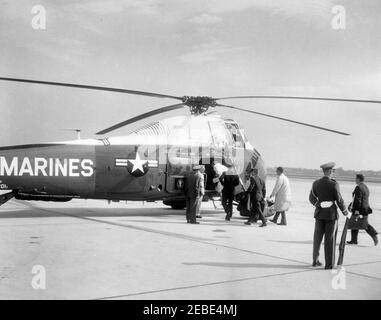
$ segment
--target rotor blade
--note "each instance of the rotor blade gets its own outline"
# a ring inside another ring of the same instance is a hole
[[[144,113],[112,126],[97,133],[95,134],[100,135],[102,135],[122,127],[138,121],[146,118],[151,116],[159,114],[178,109],[182,108],[186,105],[182,104],[176,104],[160,108]]]
[[[301,100],[308,100],[329,101],[335,101],[346,102],[365,103],[372,103],[381,104],[381,100],[370,100],[352,99],[332,98],[316,97],[312,97],[290,96],[264,96],[260,95],[262,96],[238,96],[224,97],[214,99],[216,100],[239,99],[280,99]]]
[[[317,129],[335,133],[342,135],[349,136],[350,134],[339,131],[334,130],[318,126],[306,123],[293,120],[285,118],[274,116],[272,115],[259,112],[250,110],[227,105],[217,104],[217,106],[229,108],[247,112],[267,117],[276,119],[293,123],[305,126],[311,127]]]
[[[53,82],[43,81],[24,79],[8,78],[0,77],[0,80],[9,81],[29,83],[38,84],[50,85],[55,86],[59,86],[77,88],[95,90],[103,91],[107,91],[123,93],[137,95],[162,98],[171,98],[179,100],[182,100],[182,97],[173,96],[169,95],[153,93],[149,92],[140,91],[124,89],[119,88],[105,87],[88,85],[84,85],[68,83]]]

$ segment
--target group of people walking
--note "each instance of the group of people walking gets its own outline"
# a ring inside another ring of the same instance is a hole
[[[325,269],[333,269],[335,261],[336,243],[338,224],[338,208],[346,217],[349,210],[352,214],[349,222],[361,220],[361,228],[355,222],[351,227],[351,239],[346,244],[357,245],[359,229],[363,229],[371,236],[376,246],[378,242],[377,231],[369,224],[368,217],[372,212],[369,202],[369,189],[365,183],[365,177],[361,174],[356,174],[356,186],[352,194],[352,201],[347,210],[347,208],[341,195],[338,182],[332,178],[335,168],[335,163],[331,162],[321,165],[323,177],[315,181],[312,186],[309,197],[309,201],[315,208],[314,216],[315,220],[315,226],[313,238],[313,267],[323,266],[319,259],[319,255],[321,244],[324,237]],[[269,206],[273,206],[274,216],[270,221],[276,224],[280,216],[281,218],[279,225],[287,225],[286,213],[291,205],[291,192],[289,179],[285,175],[282,167],[276,168],[277,178],[270,196],[266,199],[266,185],[264,180],[259,176],[257,168],[252,168],[249,173],[248,185],[246,189],[231,163],[225,163],[224,166],[218,164],[214,166],[216,174],[215,178],[216,188],[221,194],[222,204],[226,214],[225,220],[230,222],[233,212],[233,202],[239,192],[241,210],[247,210],[249,216],[245,224],[250,225],[261,219],[261,227],[267,226],[265,213],[266,201]],[[205,193],[204,166],[200,165],[194,165],[192,174],[188,176],[185,187],[186,201],[186,218],[188,223],[197,224],[196,218],[201,218],[200,211],[201,203]]]
[[[226,214],[225,220],[230,222],[233,212],[233,202],[237,195],[240,194],[241,209],[249,213],[246,225],[251,225],[259,220],[263,223],[259,227],[267,227],[267,221],[265,215],[266,202],[274,206],[275,215],[271,222],[277,223],[278,217],[281,216],[281,221],[278,225],[286,225],[286,211],[290,208],[291,202],[291,192],[289,180],[284,174],[282,166],[277,168],[277,179],[273,190],[270,196],[266,200],[266,185],[264,180],[259,176],[257,168],[252,168],[249,173],[248,186],[245,188],[239,176],[235,171],[233,163],[226,161],[224,165],[218,164],[214,164],[214,170],[216,175],[213,181],[216,185],[216,189],[221,195],[221,199],[222,205]],[[186,218],[188,223],[197,224],[196,218],[201,218],[200,210],[202,199],[205,193],[204,172],[204,166],[196,164],[193,168],[193,173],[188,176],[185,187],[186,203]]]
[[[338,222],[338,207],[344,216],[348,216],[348,210],[341,195],[338,182],[332,178],[335,168],[335,163],[332,162],[321,165],[324,176],[313,183],[309,198],[310,203],[315,207],[315,227],[313,239],[313,261],[312,266],[317,267],[323,265],[319,260],[319,253],[321,244],[324,236],[325,269],[333,269],[335,262],[336,243]],[[362,227],[372,238],[376,246],[378,243],[377,231],[368,223],[368,216],[372,211],[369,205],[369,188],[364,184],[365,177],[361,174],[356,174],[356,187],[352,194],[352,202],[348,207],[352,214],[350,222],[361,219],[362,223]],[[350,227],[352,239],[346,243],[356,245],[358,242],[359,226],[355,223]]]
[[[241,197],[241,206],[245,206],[245,208],[249,213],[248,221],[244,223],[249,226],[259,220],[263,223],[259,227],[263,227],[267,226],[267,222],[265,214],[266,201],[269,205],[274,206],[275,216],[270,222],[277,223],[278,218],[281,214],[282,218],[279,225],[286,225],[286,211],[290,208],[291,202],[291,193],[290,184],[288,178],[284,175],[282,167],[277,167],[277,179],[273,190],[270,196],[266,199],[266,182],[259,176],[257,167],[250,170],[249,185],[247,189]],[[220,177],[223,185],[222,194],[222,200],[223,206],[226,212],[226,220],[229,221],[232,215],[232,199],[234,199],[235,194],[234,192],[236,187],[241,183],[238,175],[231,173],[229,174],[230,169]]]

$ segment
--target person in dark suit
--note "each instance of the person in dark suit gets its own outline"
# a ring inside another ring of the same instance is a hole
[[[313,262],[312,266],[316,267],[322,265],[319,259],[319,253],[322,240],[324,235],[325,267],[325,269],[331,269],[334,267],[335,259],[338,213],[337,206],[341,210],[344,216],[349,215],[340,192],[339,185],[332,177],[334,170],[335,163],[332,162],[321,165],[324,175],[323,177],[315,181],[312,186],[309,197],[309,201],[315,208],[314,219],[315,217],[315,228],[313,240]]]
[[[220,181],[223,187],[221,194],[222,196],[222,205],[225,211],[226,215],[225,220],[230,222],[233,212],[233,204],[235,187],[239,185],[239,177],[235,171],[233,165],[230,161],[226,160],[225,165],[228,169],[227,171],[223,172],[220,178]]]
[[[185,184],[184,190],[186,198],[186,217],[187,223],[194,224],[200,224],[196,220],[197,207],[202,196],[204,188],[204,183],[202,175],[199,171],[201,168],[200,164],[193,166],[193,172],[188,175]]]
[[[248,221],[244,224],[250,225],[258,220],[258,216],[261,221],[262,221],[262,225],[259,227],[263,227],[267,226],[267,223],[263,213],[266,194],[266,188],[265,181],[261,179],[258,175],[258,168],[252,168],[250,174],[251,172],[250,179],[250,185],[247,191],[249,195],[250,199],[250,215]]]
[[[364,181],[365,180],[364,175],[360,174],[356,174],[356,183],[357,185],[352,194],[353,198],[352,206],[350,211],[355,215],[362,216],[368,226],[365,230],[372,238],[376,246],[378,243],[377,231],[368,222],[368,216],[372,211],[369,205],[369,195],[370,193],[368,188]],[[358,236],[359,230],[355,230],[351,229],[351,240],[346,243],[358,245]]]

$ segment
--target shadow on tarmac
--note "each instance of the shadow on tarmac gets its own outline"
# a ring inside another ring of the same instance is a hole
[[[75,215],[79,217],[149,217],[172,216],[183,216],[185,220],[185,210],[176,210],[168,207],[154,208],[148,206],[146,207],[132,208],[127,206],[124,208],[118,208],[112,207],[104,208],[75,206],[71,206],[68,203],[68,207],[40,206],[38,204],[39,202],[26,202],[15,202],[17,207],[12,206],[8,212],[6,206],[0,208],[0,219],[5,218],[35,218],[58,217],[64,215]],[[210,216],[221,213],[216,210],[204,210],[203,214]]]
[[[153,217],[166,216],[185,216],[184,211],[169,209],[162,209],[154,211],[147,208],[128,208],[124,209],[116,208],[110,208],[106,209],[102,208],[98,209],[94,208],[89,209],[85,208],[72,207],[68,208],[31,207],[30,209],[26,209],[7,211],[0,211],[0,219],[11,218],[35,218],[60,217],[63,215],[75,215],[79,217],[118,217],[141,216]]]

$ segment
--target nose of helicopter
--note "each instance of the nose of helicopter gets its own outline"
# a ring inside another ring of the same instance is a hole
[[[257,160],[256,166],[255,166],[258,170],[258,174],[262,179],[266,180],[267,174],[267,169],[264,161],[261,155],[260,154]]]
[[[258,174],[261,178],[266,179],[267,173],[267,169],[264,161],[262,155],[254,148],[250,150],[247,150],[247,152],[249,159],[246,169],[248,171],[253,168],[259,169],[258,170]]]

